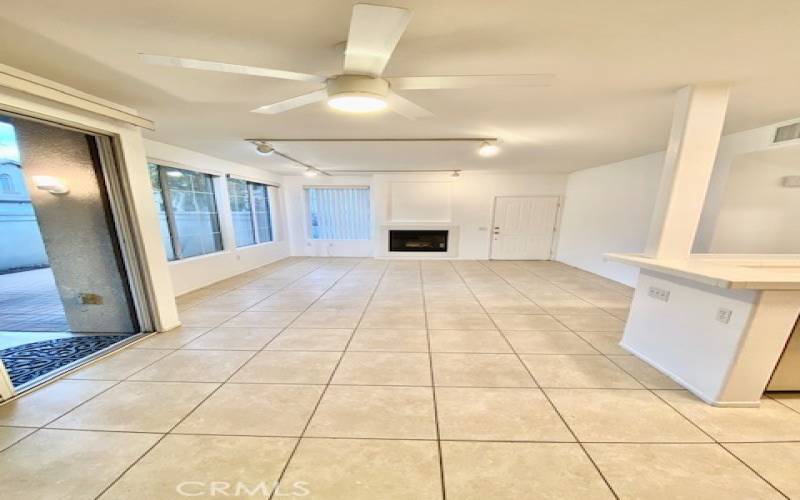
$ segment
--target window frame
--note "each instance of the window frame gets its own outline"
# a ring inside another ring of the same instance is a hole
[[[304,199],[304,210],[305,214],[304,221],[306,228],[306,238],[311,241],[316,241],[320,242],[329,241],[359,242],[372,241],[373,237],[373,208],[372,191],[371,186],[367,185],[303,185]],[[313,227],[310,192],[311,189],[319,190],[342,189],[365,190],[367,194],[368,209],[367,236],[364,238],[330,239],[332,238],[314,238],[313,233]]]
[[[217,180],[221,175],[202,169],[194,168],[154,159],[148,159],[148,170],[152,165],[157,168],[159,188],[161,193],[172,250],[173,259],[167,258],[168,262],[176,262],[199,258],[224,252],[226,248],[219,202],[218,185]],[[183,256],[182,246],[180,242],[180,237],[174,211],[172,195],[168,180],[167,169],[182,171],[207,176],[211,186],[216,218],[216,225],[219,229],[219,249],[211,252],[194,255],[187,257]]]
[[[6,195],[13,195],[18,194],[14,180],[10,174],[4,173],[0,175],[0,193]]]
[[[275,242],[275,236],[272,204],[269,189],[272,185],[263,182],[253,181],[228,174],[226,177],[226,187],[228,195],[231,214],[231,225],[234,235],[234,244],[236,248],[246,248]],[[235,241],[236,225],[230,200],[231,200],[230,180],[244,182],[247,192],[247,198],[250,209],[250,221],[253,234],[254,243],[239,246]],[[254,188],[256,186],[264,188],[268,235],[269,239],[262,240],[259,232],[258,213]]]

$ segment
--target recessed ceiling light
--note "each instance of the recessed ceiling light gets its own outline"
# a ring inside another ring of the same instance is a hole
[[[369,95],[347,94],[338,94],[328,99],[327,103],[331,108],[350,113],[367,113],[376,112],[385,109],[387,105],[386,101],[380,97]]]
[[[307,168],[303,173],[304,176],[309,178],[316,177],[318,174],[319,173],[315,170],[311,168]]]
[[[490,157],[496,155],[499,151],[499,147],[494,143],[487,142],[483,142],[479,148],[478,152],[480,156],[485,157]]]
[[[260,144],[256,144],[256,150],[257,154],[264,156],[268,156],[274,153],[274,149],[271,145],[264,143]]]

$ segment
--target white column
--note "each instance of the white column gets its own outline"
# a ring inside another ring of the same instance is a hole
[[[646,256],[663,259],[686,259],[690,254],[704,204],[706,194],[713,169],[727,107],[729,92],[729,85],[698,85],[681,88],[677,93],[672,125],[659,192],[656,201],[645,251]]]

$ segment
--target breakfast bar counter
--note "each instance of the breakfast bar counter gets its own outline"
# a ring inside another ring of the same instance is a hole
[[[800,258],[796,256],[696,254],[687,259],[677,260],[654,259],[638,254],[606,254],[606,259],[639,267],[640,273],[621,346],[661,371],[709,404],[720,406],[758,406],[765,390],[800,390],[800,352],[796,358],[794,342],[789,342],[800,315]],[[780,380],[772,380],[776,368],[780,368]]]

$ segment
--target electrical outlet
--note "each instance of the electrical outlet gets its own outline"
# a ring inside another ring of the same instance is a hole
[[[657,287],[651,286],[648,290],[648,296],[657,300],[663,301],[664,302],[668,302],[670,295],[669,290],[662,289]]]
[[[729,323],[732,315],[732,310],[729,309],[719,308],[716,315],[716,320],[722,323],[727,324]]]

